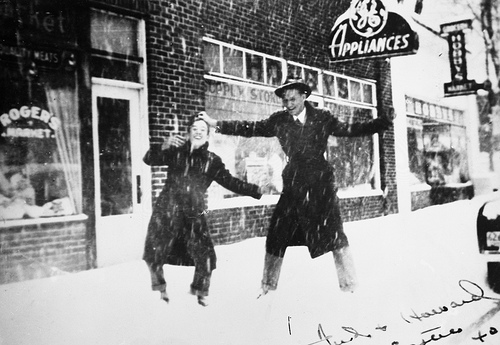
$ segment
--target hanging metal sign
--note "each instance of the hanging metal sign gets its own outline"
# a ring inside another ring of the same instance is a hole
[[[471,28],[472,20],[465,20],[453,22],[441,25],[441,35],[447,38],[449,50],[449,55],[451,78],[451,82],[444,83],[444,96],[455,96],[471,94],[475,93],[481,86],[474,81],[476,80],[468,80],[467,71],[465,36],[464,30],[468,30]]]
[[[414,54],[418,51],[418,36],[411,28],[408,22],[400,15],[394,12],[388,11],[381,0],[353,0],[348,10],[337,19],[331,31],[329,38],[329,51],[331,58],[334,62],[340,61],[380,57],[387,57]]]

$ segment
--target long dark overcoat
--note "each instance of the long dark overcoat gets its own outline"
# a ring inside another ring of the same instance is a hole
[[[258,186],[244,182],[232,176],[223,163],[219,156],[208,150],[208,143],[190,152],[190,141],[179,147],[174,147],[164,150],[158,145],[152,145],[143,160],[147,164],[153,166],[168,166],[168,175],[164,186],[154,206],[147,233],[143,258],[147,263],[159,265],[167,264],[193,266],[195,262],[206,263],[209,259],[211,270],[216,268],[216,257],[206,220],[205,193],[210,184],[214,181],[233,192],[257,198],[261,197]]]
[[[348,240],[344,233],[334,179],[333,168],[326,160],[324,156],[329,136],[361,136],[373,134],[388,128],[391,122],[385,118],[379,118],[362,123],[345,123],[340,121],[327,110],[315,108],[306,100],[306,121],[304,125],[294,122],[293,116],[286,111],[275,112],[269,118],[259,121],[218,121],[219,132],[223,134],[251,137],[255,136],[270,137],[277,137],[288,160],[282,174],[283,180],[283,190],[272,217],[268,231],[266,243],[266,252],[283,258],[287,246],[307,245],[312,258],[333,250],[348,245]]]

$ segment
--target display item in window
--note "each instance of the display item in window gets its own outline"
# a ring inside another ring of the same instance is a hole
[[[313,259],[333,250],[340,287],[344,291],[354,291],[356,283],[353,261],[351,257],[348,239],[343,229],[338,198],[336,192],[333,167],[324,159],[329,135],[349,137],[371,135],[387,129],[392,125],[393,112],[382,113],[377,119],[364,122],[343,123],[328,110],[316,108],[306,100],[311,93],[311,87],[298,77],[289,76],[283,85],[275,89],[275,94],[281,98],[284,109],[274,113],[266,119],[258,121],[218,121],[202,111],[199,116],[213,126],[218,126],[221,134],[249,137],[276,137],[289,161],[282,173],[283,189],[271,219],[267,234],[261,296],[277,288],[281,267],[287,246],[307,246]]]
[[[194,266],[195,270],[190,292],[197,297],[199,305],[208,306],[208,296],[212,271],[216,268],[216,256],[212,240],[210,236],[206,218],[205,193],[213,180],[233,192],[259,199],[262,194],[259,186],[245,182],[232,176],[225,166],[220,157],[208,150],[209,124],[200,119],[194,118],[186,138],[180,135],[172,135],[162,144],[152,144],[144,158],[146,164],[152,166],[168,166],[168,176],[163,188],[154,206],[147,233],[143,258],[150,271],[153,291],[160,291],[160,298],[168,302],[170,298],[167,294],[163,266],[167,264],[185,266]]]
[[[41,206],[36,205],[36,193],[30,181],[23,168],[9,165],[5,150],[0,150],[0,220],[10,220],[28,218],[50,217],[55,216],[68,215],[74,213],[71,203],[67,197],[56,199],[46,203]]]

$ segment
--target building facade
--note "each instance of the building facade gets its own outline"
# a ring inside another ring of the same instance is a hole
[[[349,8],[350,1],[332,1],[187,0],[183,1],[97,0],[64,1],[42,0],[11,0],[0,3],[0,93],[5,96],[0,99],[2,194],[0,237],[0,284],[101,267],[140,258],[152,206],[168,174],[168,167],[150,168],[141,161],[151,142],[160,142],[173,133],[186,133],[188,117],[204,110],[217,119],[261,120],[282,107],[273,91],[290,74],[300,74],[314,90],[308,99],[317,106],[331,109],[335,115],[346,121],[371,119],[393,108],[390,59],[379,58],[333,64],[328,55],[328,37],[335,20]],[[271,187],[260,201],[232,194],[214,183],[207,193],[207,215],[215,244],[231,243],[266,234],[268,221],[281,190],[281,172],[286,160],[274,138],[238,138],[212,133],[209,148],[220,155],[229,170],[238,177],[258,184],[267,181]],[[331,138],[326,155],[335,170],[344,221],[360,220],[398,212],[398,194],[394,129],[381,134],[362,138]]]
[[[394,58],[391,62],[394,106],[398,116],[395,121],[398,196],[400,212],[408,212],[432,205],[470,198],[475,195],[492,192],[494,188],[498,188],[498,179],[489,167],[487,154],[480,149],[482,145],[480,119],[477,94],[482,94],[483,90],[462,95],[450,95],[445,93],[444,84],[449,83],[456,72],[449,56],[457,56],[441,31],[441,25],[473,18],[470,8],[457,6],[453,1],[442,0],[424,7],[420,14],[414,12],[416,0],[392,1],[408,18],[413,18],[414,30],[418,32],[420,43],[419,51],[414,55]],[[463,32],[463,40],[455,45],[456,49],[463,49],[464,55],[459,57],[461,62],[466,64],[462,71],[463,77],[474,80],[480,85],[487,77],[485,64],[484,48],[478,21],[471,19],[471,27]]]

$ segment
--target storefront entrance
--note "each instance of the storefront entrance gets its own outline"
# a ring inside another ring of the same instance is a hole
[[[150,175],[148,167],[142,162],[142,158],[147,149],[142,147],[141,138],[147,142],[147,116],[141,111],[140,96],[140,90],[115,86],[94,84],[92,89],[93,111],[93,131],[95,186],[96,245],[97,253],[97,265],[100,267],[132,260],[140,259],[142,251],[151,202],[150,195]]]

